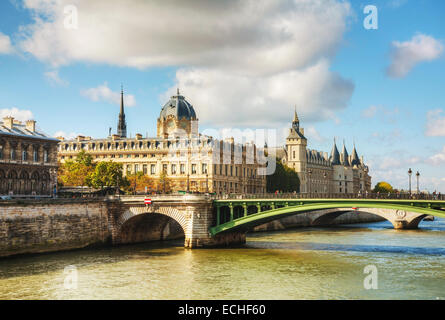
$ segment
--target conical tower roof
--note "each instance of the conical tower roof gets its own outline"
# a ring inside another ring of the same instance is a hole
[[[342,165],[346,166],[350,166],[349,157],[348,153],[346,149],[345,143],[343,140],[343,147],[341,156],[342,164]]]
[[[352,153],[352,158],[351,165],[354,166],[358,166],[360,165],[360,161],[356,150],[355,143],[354,146]]]
[[[340,156],[339,152],[337,148],[335,138],[334,140],[334,144],[331,153],[330,160],[332,165],[340,165]]]

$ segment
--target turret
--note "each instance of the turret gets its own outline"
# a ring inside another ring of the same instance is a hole
[[[349,157],[348,153],[345,146],[345,142],[343,140],[343,148],[341,156],[341,164],[345,166],[350,166]]]
[[[334,144],[331,153],[330,160],[332,165],[340,165],[340,155],[336,145],[335,137],[334,139]]]

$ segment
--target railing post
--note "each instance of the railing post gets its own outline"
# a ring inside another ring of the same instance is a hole
[[[234,214],[233,205],[231,204],[229,205],[230,211],[230,221],[233,221],[234,219]]]
[[[257,213],[260,213],[261,211],[261,204],[259,203],[257,203]]]
[[[248,214],[247,208],[247,204],[245,203],[243,203],[244,216],[245,218]]]

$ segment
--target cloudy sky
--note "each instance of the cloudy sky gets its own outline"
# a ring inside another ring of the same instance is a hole
[[[445,22],[443,18],[445,2],[433,0],[348,1],[334,0],[285,0],[281,1],[245,0],[206,1],[202,0],[151,1],[139,0],[115,1],[111,0],[6,0],[0,2],[0,117],[12,115],[21,120],[36,118],[41,129],[54,136],[63,135],[68,138],[81,134],[99,138],[107,135],[109,126],[116,130],[120,87],[123,82],[126,94],[128,133],[155,136],[156,120],[162,106],[179,86],[182,94],[195,106],[202,130],[227,128],[250,129],[273,128],[281,132],[290,125],[295,105],[312,149],[330,151],[335,136],[340,146],[344,139],[350,152],[354,143],[369,165],[374,183],[385,179],[396,187],[408,189],[408,167],[421,172],[421,189],[445,191]],[[364,28],[365,7],[370,4],[375,5],[378,11],[378,29]],[[279,134],[277,144],[283,143]]]

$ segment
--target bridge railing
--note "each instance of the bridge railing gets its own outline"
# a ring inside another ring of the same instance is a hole
[[[418,194],[398,193],[356,193],[352,194],[336,193],[331,193],[327,194],[323,193],[267,193],[265,194],[230,194],[216,195],[214,196],[216,200],[234,199],[385,199],[408,200],[445,200],[445,195],[441,194],[428,194],[422,193]]]

